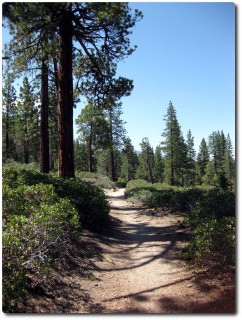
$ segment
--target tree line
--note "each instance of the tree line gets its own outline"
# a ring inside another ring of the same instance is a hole
[[[199,185],[206,185],[215,186],[231,190],[235,189],[235,161],[233,153],[233,148],[229,134],[225,138],[224,131],[214,131],[208,137],[207,141],[203,138],[200,144],[197,155],[194,146],[194,137],[189,129],[185,140],[184,138],[177,117],[175,108],[170,100],[164,119],[165,123],[165,129],[161,136],[161,143],[153,149],[147,137],[143,138],[140,144],[140,153],[135,150],[131,140],[127,135],[124,125],[125,124],[121,117],[122,112],[120,104],[115,107],[112,113],[102,111],[89,104],[83,109],[80,115],[76,120],[79,135],[75,142],[75,151],[76,169],[82,171],[97,172],[108,176],[114,181],[123,181],[124,184],[133,179],[143,179],[152,183],[164,183],[174,186],[193,187]]]

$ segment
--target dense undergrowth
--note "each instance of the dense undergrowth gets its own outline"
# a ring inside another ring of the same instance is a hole
[[[83,226],[98,232],[106,223],[108,219],[109,206],[101,189],[79,179],[64,179],[51,175],[41,174],[33,170],[23,170],[12,168],[4,168],[3,173],[2,195],[3,217],[3,278],[2,282],[3,288],[3,308],[4,312],[15,312],[19,301],[24,297],[28,289],[35,286],[37,282],[45,281],[48,276],[48,269],[54,265],[56,260],[61,259],[65,253],[68,247],[68,243],[79,238],[81,230]],[[30,281],[30,274],[34,274],[35,282]]]
[[[126,196],[133,201],[140,201],[151,207],[161,207],[170,209],[172,211],[179,211],[186,212],[186,223],[191,226],[193,235],[191,241],[183,254],[184,258],[189,261],[195,262],[201,265],[209,265],[216,264],[223,267],[228,267],[233,269],[235,265],[235,193],[216,188],[201,188],[203,187],[189,188],[173,187],[160,183],[152,184],[142,180],[133,180],[128,183],[125,192]]]

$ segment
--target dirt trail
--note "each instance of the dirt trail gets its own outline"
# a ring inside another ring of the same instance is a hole
[[[101,247],[102,253],[100,259],[95,258],[92,262],[93,270],[93,276],[88,279],[76,279],[81,287],[89,296],[89,309],[85,309],[85,304],[81,303],[78,312],[99,313],[207,313],[234,312],[234,306],[231,299],[231,291],[224,286],[223,279],[202,279],[194,274],[193,270],[189,270],[180,258],[181,249],[185,246],[189,238],[189,232],[179,227],[179,220],[183,219],[182,215],[168,213],[164,211],[155,211],[136,204],[129,203],[124,198],[124,189],[115,192],[107,191],[107,197],[111,205],[111,215],[114,222],[112,230],[104,236],[96,236],[84,232],[84,241],[88,241]]]

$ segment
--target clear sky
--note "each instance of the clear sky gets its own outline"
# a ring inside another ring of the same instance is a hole
[[[131,96],[123,99],[123,118],[127,121],[126,128],[135,148],[139,150],[139,144],[143,137],[148,137],[153,148],[160,143],[162,139],[161,134],[164,130],[165,124],[163,120],[170,99],[177,112],[178,120],[185,139],[189,128],[194,136],[196,150],[198,150],[202,138],[206,139],[214,131],[223,130],[225,134],[229,133],[235,147],[235,7],[233,3],[209,3],[130,3],[131,7],[143,11],[144,17],[136,26],[131,37],[132,43],[138,45],[137,50],[124,62],[120,63],[118,70],[119,74],[134,80],[134,89]]]
[[[176,109],[178,120],[185,139],[189,128],[194,136],[195,146],[197,152],[202,138],[206,139],[214,131],[223,130],[225,134],[229,133],[234,147],[235,147],[235,5],[231,2],[204,2],[200,3],[194,2],[131,2],[130,5],[133,9],[137,8],[143,12],[144,17],[134,28],[131,37],[131,43],[138,46],[137,50],[123,62],[119,62],[118,75],[133,79],[134,83],[134,89],[131,96],[123,98],[123,119],[127,122],[126,127],[127,132],[136,150],[141,149],[139,145],[144,137],[148,137],[154,149],[162,140],[161,135],[165,127],[164,118],[170,99]],[[75,119],[80,113],[83,102],[74,111]],[[3,41],[6,40],[7,34],[3,29]]]

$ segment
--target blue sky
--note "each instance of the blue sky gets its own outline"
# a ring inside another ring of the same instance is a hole
[[[165,127],[164,118],[170,99],[176,109],[178,120],[185,139],[189,128],[194,136],[195,147],[198,152],[202,138],[207,139],[212,131],[223,130],[225,134],[229,133],[234,147],[235,147],[235,7],[233,3],[219,2],[187,3],[179,2],[175,3],[169,2],[131,2],[130,5],[133,9],[137,8],[143,12],[144,17],[134,28],[131,37],[131,43],[138,46],[137,50],[123,62],[119,63],[117,74],[134,80],[134,89],[131,96],[123,98],[123,118],[126,122],[127,134],[131,139],[136,150],[140,149],[139,145],[144,137],[148,137],[151,144],[154,148],[162,141],[161,135]],[[78,116],[84,104],[80,103],[74,112],[74,118]],[[3,32],[3,41],[7,38],[7,32]]]
[[[165,127],[163,119],[170,99],[177,111],[178,120],[185,138],[189,129],[194,137],[196,151],[198,150],[202,138],[206,138],[214,131],[223,130],[225,134],[229,133],[233,144],[235,147],[235,7],[233,3],[215,3],[130,3],[131,7],[143,11],[144,17],[136,26],[131,37],[132,43],[138,45],[137,50],[126,61],[119,64],[118,74],[134,80],[134,89],[131,96],[123,99],[123,119],[127,121],[126,128],[135,148],[139,150],[139,144],[143,137],[148,137],[153,148],[160,143],[162,139],[161,135]]]

